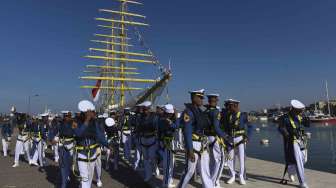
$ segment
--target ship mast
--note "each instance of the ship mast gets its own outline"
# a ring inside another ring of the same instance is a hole
[[[327,104],[328,112],[328,116],[331,116],[330,104],[329,93],[328,89],[328,85],[327,81],[325,81],[326,91]]]
[[[134,43],[131,42],[132,38],[130,31],[133,26],[137,31],[137,26],[145,27],[150,25],[138,19],[145,19],[146,17],[128,10],[129,6],[135,6],[144,5],[140,2],[132,0],[114,0],[119,10],[105,9],[99,9],[100,12],[106,16],[95,18],[95,20],[100,22],[98,26],[101,29],[109,31],[107,34],[103,33],[93,34],[98,38],[90,41],[99,45],[105,45],[105,48],[94,47],[89,49],[92,54],[85,56],[87,58],[93,60],[100,60],[104,62],[102,65],[87,65],[84,73],[91,74],[97,74],[81,76],[80,79],[102,83],[94,86],[87,85],[81,86],[81,88],[88,89],[96,89],[103,90],[104,95],[102,97],[102,109],[106,109],[112,106],[114,108],[120,108],[124,107],[130,103],[128,98],[130,94],[125,92],[135,91],[144,89],[140,87],[132,87],[130,84],[144,83],[153,84],[151,88],[146,86],[145,92],[142,95],[132,99],[136,104],[140,100],[154,100],[153,94],[162,88],[164,88],[171,76],[170,70],[163,72],[163,78],[151,79],[135,77],[141,73],[135,71],[139,69],[137,67],[128,65],[142,65],[146,64],[155,65],[160,65],[157,59],[149,49],[138,48],[132,48]],[[134,50],[144,49],[144,52],[138,52]]]

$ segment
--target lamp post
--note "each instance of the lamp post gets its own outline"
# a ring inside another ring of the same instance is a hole
[[[31,98],[33,97],[37,97],[40,95],[36,94],[35,95],[29,96],[28,97],[28,115],[30,115],[30,110]]]

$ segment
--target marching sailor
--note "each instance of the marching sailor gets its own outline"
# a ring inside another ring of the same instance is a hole
[[[287,171],[291,181],[295,181],[294,175],[296,171],[300,186],[300,187],[304,188],[308,188],[305,178],[304,173],[304,165],[307,160],[307,138],[304,132],[303,126],[308,128],[310,124],[309,118],[302,116],[305,108],[304,104],[297,100],[291,100],[291,108],[288,113],[283,115],[280,119],[279,126],[279,130],[283,137],[286,166],[284,173],[284,177]],[[287,182],[283,178],[282,183],[286,184]]]
[[[140,142],[140,135],[138,129],[139,129],[138,127],[140,120],[142,112],[142,108],[141,105],[143,104],[138,104],[136,107],[135,113],[132,116],[131,120],[132,128],[131,132],[133,140],[133,142],[135,146],[135,150],[133,162],[133,169],[136,170],[139,168],[141,160],[142,153],[141,149],[142,149]]]
[[[17,126],[18,130],[18,134],[16,142],[15,151],[14,164],[12,167],[14,168],[19,166],[19,159],[20,155],[22,152],[26,153],[27,161],[29,161],[29,165],[31,163],[30,148],[29,144],[30,136],[30,121],[28,121],[27,116],[26,114],[22,114],[18,116]]]
[[[130,108],[125,108],[124,111],[123,115],[120,122],[121,140],[123,145],[124,157],[127,161],[130,161],[131,157],[132,138],[131,133],[131,125],[130,112]]]
[[[54,149],[58,149],[59,159],[59,161],[58,159],[61,175],[61,186],[62,188],[66,188],[68,183],[70,180],[70,175],[74,150],[74,131],[73,127],[74,121],[73,121],[71,112],[66,113],[68,114],[64,114],[64,118],[60,124],[56,124],[57,128],[52,130],[51,134],[52,144],[58,146]]]
[[[84,100],[79,103],[78,107],[81,112],[85,112],[85,118],[83,123],[77,125],[73,124],[74,131],[76,138],[76,146],[75,148],[77,156],[77,161],[81,179],[81,188],[90,188],[92,183],[96,161],[100,154],[98,148],[100,147],[99,143],[104,146],[108,148],[108,144],[105,138],[104,134],[96,120],[95,106],[89,101]],[[102,185],[101,181],[96,184]]]
[[[224,164],[224,144],[225,140],[229,140],[227,135],[220,127],[221,114],[220,113],[218,105],[217,107],[219,94],[209,94],[207,95],[208,99],[208,105],[206,105],[206,114],[207,114],[211,124],[210,129],[206,134],[208,135],[210,154],[210,170],[211,178],[215,186],[216,187],[220,187],[220,179]]]
[[[174,154],[175,150],[174,145],[174,138],[175,130],[179,128],[179,121],[177,117],[176,118],[177,114],[175,113],[174,106],[170,104],[168,104],[164,106],[164,114],[160,117],[158,125],[159,126],[158,133],[159,143],[161,154],[163,158],[162,165],[163,163],[163,182],[162,187],[166,188],[171,187],[176,187],[173,183],[173,178],[174,158]]]
[[[185,104],[186,108],[183,113],[181,118],[181,122],[183,127],[184,138],[186,151],[186,165],[185,171],[181,179],[178,188],[186,188],[190,180],[196,169],[197,165],[199,168],[203,188],[214,188],[214,184],[211,177],[209,166],[209,158],[207,138],[205,131],[209,130],[210,124],[208,117],[205,113],[203,109],[200,108],[203,106],[204,89],[196,91],[190,91],[192,104]]]
[[[10,123],[10,119],[7,117],[6,116],[3,120],[1,129],[2,143],[3,149],[3,153],[4,157],[7,157],[9,144],[11,140],[12,132],[12,128]]]
[[[43,143],[46,138],[46,132],[44,124],[40,121],[39,121],[35,118],[34,118],[31,126],[32,132],[32,139],[33,143],[32,148],[32,160],[30,163],[33,165],[43,167]],[[43,121],[45,121],[45,120],[48,115],[49,114],[42,114]],[[39,164],[36,162],[39,161]]]
[[[100,147],[97,148],[97,154],[98,156],[95,162],[95,170],[97,183],[97,187],[102,187],[101,174],[102,176],[102,159],[101,161],[102,155],[102,151],[104,147],[101,144]],[[104,134],[105,128],[105,119],[108,118],[108,113],[104,113],[103,115],[98,115],[97,124],[98,122],[99,128]],[[106,135],[105,136],[106,138]]]
[[[48,134],[48,137],[52,144],[52,150],[54,153],[54,159],[55,163],[58,163],[59,159],[58,144],[59,143],[55,143],[53,139],[54,139],[55,135],[58,134],[58,130],[60,126],[60,120],[59,122],[58,117],[56,117],[51,121]]]
[[[120,142],[119,135],[119,130],[117,126],[116,127],[116,123],[113,118],[107,118],[104,123],[105,123],[105,131],[107,139],[109,146],[107,149],[106,154],[106,169],[110,169],[109,168],[111,158],[111,154],[112,155],[114,170],[118,170],[119,154],[119,146]]]
[[[141,105],[142,107],[142,113],[140,119],[137,123],[139,123],[138,126],[138,132],[140,135],[140,144],[141,144],[144,161],[144,175],[145,179],[143,179],[147,182],[151,179],[154,171],[153,170],[156,166],[156,158],[158,145],[157,142],[157,135],[158,127],[157,123],[158,123],[154,113],[150,112],[151,107],[152,103],[150,101],[146,101]]]
[[[239,159],[240,169],[239,179],[241,185],[246,185],[245,159],[246,156],[245,151],[245,145],[247,141],[249,135],[251,134],[252,126],[249,124],[247,114],[240,112],[239,105],[239,101],[233,99],[229,99],[225,101],[228,108],[227,110],[227,114],[224,114],[223,128],[228,135],[232,138],[231,142],[227,144],[227,148],[229,157],[228,162],[228,166],[230,171],[231,177],[226,183],[231,184],[235,182],[235,177],[236,173],[235,168],[235,154],[237,154]]]

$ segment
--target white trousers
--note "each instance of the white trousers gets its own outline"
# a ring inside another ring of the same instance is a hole
[[[124,133],[122,133],[122,140],[124,152],[124,157],[126,160],[130,160],[131,159],[131,155],[132,139],[131,132],[129,131],[124,131]],[[128,135],[125,135],[126,134]]]
[[[141,141],[142,150],[144,159],[144,174],[145,180],[149,180],[152,176],[153,174],[153,170],[156,165],[156,154],[158,147],[156,140],[156,137],[152,137],[148,138],[142,137],[140,141]]]
[[[231,177],[235,177],[236,173],[235,168],[236,159],[236,155],[238,156],[240,167],[240,173],[239,175],[240,179],[244,179],[245,167],[245,144],[243,143],[241,144],[240,144],[235,148],[231,148],[228,150],[229,154],[230,160],[228,160],[228,166],[230,171]],[[241,136],[234,138],[234,142],[235,144],[241,141],[244,138]]]
[[[202,182],[202,187],[205,188],[214,188],[214,184],[211,178],[211,176],[209,166],[209,155],[208,151],[205,150],[201,155],[194,153],[195,157],[195,161],[193,162],[189,160],[187,156],[186,155],[187,161],[187,165],[184,173],[181,179],[178,187],[181,188],[186,188],[190,180],[195,172],[196,168],[199,169]],[[201,146],[202,146],[201,142],[197,142],[193,141],[193,146],[194,150],[199,151],[201,150]]]
[[[8,143],[6,140],[6,139],[2,138],[2,143],[3,151],[5,158],[8,154],[9,141]]]
[[[293,145],[294,147],[294,152],[296,164],[288,165],[288,174],[291,175],[295,175],[295,173],[297,173],[298,179],[301,184],[302,184],[306,183],[304,173],[304,165],[306,161],[305,160],[305,154],[303,150],[301,150],[300,145],[302,142],[298,140],[296,141],[295,141]]]
[[[140,142],[140,138],[136,137],[134,138],[135,144],[135,150],[134,159],[134,163],[133,165],[134,169],[137,169],[139,166],[141,159],[142,152],[141,150],[142,148]]]
[[[32,161],[36,164],[39,159],[39,164],[42,168],[43,166],[43,141],[40,139],[35,139],[34,137],[33,146],[33,154]]]
[[[81,178],[80,187],[83,188],[91,188],[93,177],[96,165],[97,165],[96,161],[88,162],[82,161],[78,161],[78,166]],[[79,153],[78,154],[78,158],[83,159],[87,159],[87,156],[83,154]],[[93,159],[97,157],[98,152],[94,152],[96,153],[89,157],[92,159]]]
[[[223,168],[224,168],[224,149],[219,143],[214,136],[210,136],[209,138],[208,136],[209,143],[213,143],[215,140],[215,142],[212,147],[208,148],[210,149],[210,170],[211,178],[213,182],[215,185],[219,185],[220,176],[221,176]]]
[[[163,151],[163,155],[162,153],[163,159],[162,163],[163,167],[163,187],[165,187],[173,183],[173,178],[174,160],[174,154],[170,149],[164,148]]]
[[[101,181],[102,168],[101,155],[100,153],[99,158],[98,156],[95,162],[95,168],[97,181]],[[97,152],[101,153],[100,151]]]
[[[19,140],[16,141],[15,151],[15,155],[14,162],[15,164],[19,164],[19,159],[22,152],[25,152],[27,157],[27,160],[30,161],[31,159],[29,145],[30,145],[30,141],[28,139],[27,141],[28,137],[29,136],[23,136],[19,135],[18,138]],[[22,140],[24,141],[19,141]]]
[[[58,144],[54,144],[56,145],[52,145],[52,149],[54,152],[54,160],[57,162],[59,159],[59,153],[58,148],[59,148]]]

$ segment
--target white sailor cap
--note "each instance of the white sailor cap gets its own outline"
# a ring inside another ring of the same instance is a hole
[[[141,104],[142,107],[148,107],[146,108],[151,107],[152,103],[151,101],[146,101],[142,103]]]
[[[129,107],[125,107],[124,110],[127,111],[127,110],[131,110],[131,108]]]
[[[164,105],[164,111],[167,113],[173,114],[174,112],[174,106],[171,104],[168,104]]]
[[[236,103],[240,103],[240,101],[233,99],[229,99],[225,100],[226,105],[227,104],[234,103],[238,104]]]
[[[10,110],[12,112],[16,112],[16,107],[14,106],[12,106]]]
[[[221,95],[218,94],[212,93],[214,94],[208,94],[207,96],[208,98],[215,97],[217,98]]]
[[[84,112],[91,111],[95,111],[95,107],[93,103],[87,100],[83,100],[78,103],[78,107],[79,111]]]
[[[103,113],[102,118],[108,118],[109,114],[108,116],[108,113],[104,112],[106,113]]]
[[[107,127],[111,127],[115,125],[115,120],[112,118],[107,118],[105,121],[105,123]]]
[[[204,89],[200,89],[200,90],[189,91],[190,94],[192,95],[201,96],[199,97],[204,97],[205,90]]]
[[[62,114],[67,114],[71,111],[62,110],[64,111],[61,111]]]
[[[305,105],[301,102],[299,100],[293,99],[294,100],[290,100],[292,101],[290,102],[292,107],[296,109],[304,109],[305,107]]]
[[[103,115],[98,115],[98,118],[103,118]]]

